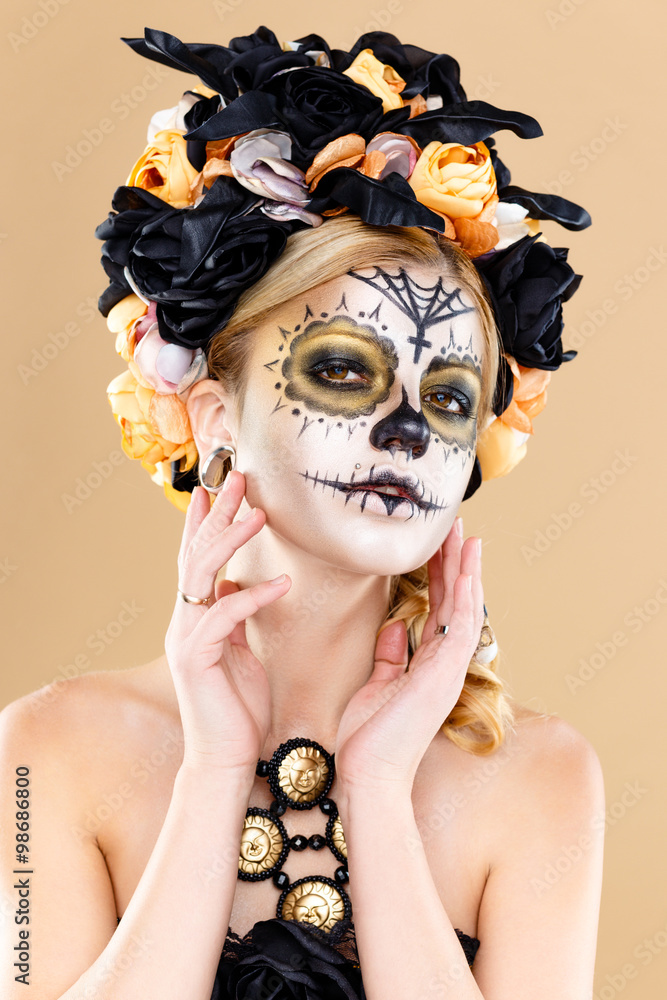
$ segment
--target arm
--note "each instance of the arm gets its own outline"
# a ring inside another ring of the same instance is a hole
[[[11,704],[0,715],[0,897],[2,901],[0,994],[8,1000],[28,997],[32,1000],[142,1000],[159,995],[160,1000],[210,1000],[213,981],[227,930],[236,884],[240,835],[253,778],[184,767],[178,772],[166,818],[154,849],[118,929],[113,889],[103,856],[92,834],[84,839],[86,801],[81,792],[86,753],[66,732],[73,712],[65,709],[54,727],[51,709],[30,710],[30,697]],[[30,865],[20,866],[15,862],[15,770],[25,765],[31,769]],[[18,897],[15,868],[31,869],[30,924],[17,925],[14,918]],[[15,979],[14,952],[20,929],[29,930],[30,972],[27,985]]]
[[[544,731],[530,731],[531,753],[517,757],[517,764],[497,785],[488,830],[492,866],[481,900],[477,934],[481,942],[472,975],[432,879],[406,790],[383,793],[348,788],[338,799],[348,849],[350,881],[360,961],[368,1000],[391,996],[397,1000],[413,1000],[415,996],[467,1000],[587,1000],[591,997],[601,884],[604,793],[599,760],[588,742],[560,719],[549,719]],[[550,885],[544,876],[555,868],[567,847],[575,860],[562,877]]]
[[[431,874],[414,815],[409,788],[401,787],[374,790],[357,788],[339,791],[337,801],[346,842],[356,940],[367,1000],[413,1000],[417,997],[439,1000],[444,997],[460,1000],[490,1000],[491,994],[482,994],[473,977],[457,935],[443,906]]]

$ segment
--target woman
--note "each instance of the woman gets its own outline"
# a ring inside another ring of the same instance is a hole
[[[187,513],[178,565],[178,594],[162,657],[140,668],[79,676],[45,706],[45,691],[14,702],[2,715],[3,890],[18,918],[5,937],[16,959],[3,974],[3,994],[60,998],[387,997],[589,997],[592,987],[602,850],[595,820],[604,804],[596,752],[567,722],[529,712],[508,698],[495,671],[493,634],[484,613],[480,539],[464,538],[459,505],[492,471],[493,456],[504,447],[501,472],[516,460],[497,416],[519,410],[528,421],[543,406],[544,374],[561,363],[560,304],[577,286],[562,257],[548,258],[561,277],[555,318],[532,320],[538,334],[507,344],[507,302],[529,313],[536,303],[535,253],[549,254],[529,233],[503,234],[496,179],[504,168],[479,138],[453,158],[480,171],[436,204],[423,186],[425,142],[404,130],[429,111],[425,103],[451,84],[461,113],[472,114],[446,56],[426,64],[396,42],[379,75],[362,41],[344,55],[313,35],[283,50],[265,28],[217,52],[148,31],[133,47],[196,72],[223,97],[232,77],[243,96],[244,125],[212,94],[193,91],[175,111],[171,139],[157,138],[114,198],[115,213],[100,229],[111,286],[100,303],[131,371],[108,388],[127,448]],[[307,118],[296,91],[306,85],[350,98],[342,131],[328,102],[327,136],[312,137],[324,106]],[[389,81],[402,103],[391,109],[354,90]],[[576,862],[561,876],[558,862],[585,839]],[[379,61],[393,36],[369,38]],[[291,132],[267,126],[267,114],[291,125]],[[19,921],[35,879],[28,924]],[[353,134],[366,146],[345,158]],[[562,202],[548,216],[576,214]],[[250,142],[273,142],[280,157]]]

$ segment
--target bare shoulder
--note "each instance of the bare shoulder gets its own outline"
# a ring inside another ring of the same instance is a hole
[[[570,723],[557,716],[534,712],[512,701],[515,721],[503,744],[488,760],[498,760],[497,779],[490,783],[486,807],[493,819],[493,842],[489,842],[489,858],[492,865],[501,852],[521,851],[523,846],[553,838],[578,838],[583,830],[593,830],[604,813],[604,781],[601,763],[595,749],[588,739]]]
[[[148,664],[123,670],[92,672],[65,679],[61,678],[8,704],[0,713],[0,739],[4,755],[11,749],[11,759],[26,754],[63,780],[67,774],[76,774],[77,785],[83,792],[88,780],[95,785],[101,768],[112,768],[129,755],[136,754],[161,731],[168,732],[177,740],[180,727],[176,702],[165,672],[163,657]]]

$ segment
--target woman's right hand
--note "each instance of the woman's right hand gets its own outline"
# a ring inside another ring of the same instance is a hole
[[[257,508],[243,520],[233,521],[245,492],[245,478],[239,470],[231,470],[212,507],[206,490],[198,485],[194,491],[188,508],[178,561],[180,590],[189,596],[212,597],[211,604],[197,605],[185,602],[179,594],[165,640],[165,648],[179,704],[184,737],[184,765],[212,767],[236,773],[253,774],[270,726],[270,689],[265,669],[249,648],[245,632],[245,618],[286,594],[292,584],[288,576],[279,583],[263,582],[242,591],[233,581],[221,580],[214,587],[216,575],[236,550],[258,532],[265,523],[265,513]]]

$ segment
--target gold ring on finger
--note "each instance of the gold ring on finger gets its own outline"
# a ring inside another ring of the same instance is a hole
[[[211,600],[211,596],[206,598],[202,598],[190,596],[186,594],[178,588],[178,595],[187,603],[197,605],[205,605],[209,604]]]

